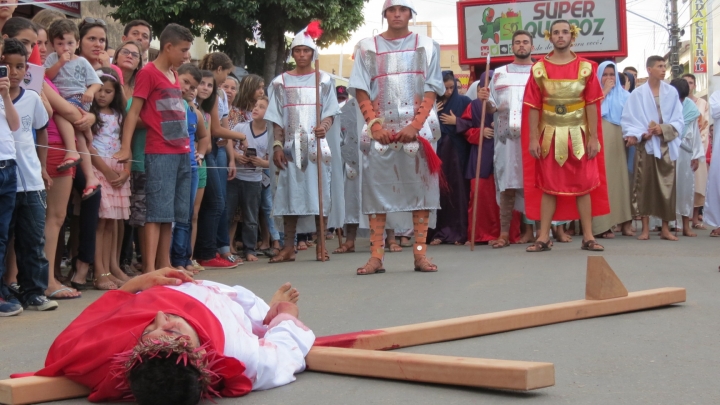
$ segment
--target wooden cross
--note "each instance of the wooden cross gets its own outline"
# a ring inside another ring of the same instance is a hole
[[[554,385],[554,365],[550,363],[487,359],[389,352],[393,349],[474,337],[551,324],[649,309],[684,302],[687,291],[683,288],[662,288],[629,293],[602,256],[589,256],[587,263],[586,294],[584,300],[573,301],[430,322],[318,338],[306,358],[307,369],[311,371],[420,382],[522,391],[538,389]],[[26,377],[0,381],[0,403],[15,405],[37,403],[87,396],[89,389],[64,377]]]

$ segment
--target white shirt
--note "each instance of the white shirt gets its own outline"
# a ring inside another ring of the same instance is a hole
[[[264,390],[287,384],[295,380],[294,374],[305,370],[305,357],[314,343],[315,337],[312,331],[292,319],[281,318],[267,326],[263,325],[263,321],[270,307],[252,292],[240,286],[231,287],[226,285],[204,280],[199,284],[185,283],[179,286],[167,287],[184,293],[196,299],[210,310],[215,315],[222,326],[225,336],[225,344],[223,355],[235,358],[244,363],[246,369],[244,373],[253,383],[253,390]]]
[[[6,117],[4,107],[3,105],[0,111],[0,160],[7,160],[16,159],[16,149],[14,139],[8,123]]]
[[[233,129],[234,132],[239,132],[247,135],[248,147],[256,149],[258,158],[267,159],[268,144],[267,131],[268,125],[266,126],[266,130],[260,134],[254,134],[252,130],[252,121],[237,124]],[[237,179],[250,182],[258,182],[262,181],[262,172],[263,168],[253,166],[249,163],[247,168],[242,165],[237,167],[236,178]]]
[[[218,107],[219,119],[221,120],[229,115],[229,107],[226,93],[222,89],[218,89]]]
[[[32,129],[40,130],[47,126],[49,118],[40,97],[37,93],[20,88],[20,95],[12,102],[20,118],[20,128],[12,133],[16,144],[17,178],[17,192],[23,192],[44,190],[45,186],[41,174],[41,167],[35,145]],[[4,104],[0,98],[0,108],[4,111]]]

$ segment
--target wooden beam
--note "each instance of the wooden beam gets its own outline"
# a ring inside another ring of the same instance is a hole
[[[328,347],[313,347],[306,358],[307,369],[312,371],[348,375],[438,384],[510,390],[532,390],[555,385],[554,365],[550,363],[472,358],[395,352],[386,352]],[[32,404],[88,396],[89,389],[64,377],[39,377],[33,376],[0,381],[0,403],[15,405]]]
[[[612,298],[624,297],[628,295],[628,291],[613,270],[602,256],[588,256],[587,260],[586,289],[585,300],[602,300]]]
[[[319,372],[439,384],[509,390],[532,390],[555,385],[554,366],[550,363],[457,357],[395,352],[387,352],[329,347],[313,347],[306,358],[308,370]]]
[[[72,381],[64,377],[44,377],[33,376],[14,379],[0,380],[0,404],[16,405],[33,404],[88,396],[90,392],[88,388]]]
[[[460,339],[583,319],[623,313],[671,305],[685,301],[687,291],[683,288],[661,288],[630,293],[625,297],[602,300],[580,300],[451,319],[337,335],[322,337],[317,339],[314,345],[372,350],[385,350]]]

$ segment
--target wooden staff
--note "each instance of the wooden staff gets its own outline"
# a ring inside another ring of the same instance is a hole
[[[317,230],[317,236],[319,248],[321,256],[321,261],[325,263],[325,230],[323,204],[322,170],[322,159],[321,138],[316,136],[316,145],[318,157],[317,163],[318,183],[319,209],[320,218],[319,219],[320,229]],[[320,97],[320,77],[319,56],[315,61],[316,107],[316,128],[319,128],[321,124],[321,115],[322,111]]]
[[[478,197],[480,172],[482,153],[482,148],[484,140],[484,134],[483,136],[487,102],[485,101],[482,106],[480,130],[480,136],[478,146],[478,150],[475,175],[475,185],[473,203],[473,210],[471,234],[471,251],[474,251],[476,228],[476,222],[478,207]],[[488,84],[490,65],[490,54],[488,53],[486,61],[485,78],[483,87],[487,88]]]

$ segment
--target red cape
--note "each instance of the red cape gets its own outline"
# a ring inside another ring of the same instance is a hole
[[[521,133],[523,157],[523,173],[525,208],[525,214],[528,219],[539,221],[540,217],[542,192],[536,185],[536,160],[529,153],[529,112],[531,107],[523,103]],[[604,142],[602,128],[601,100],[593,104],[596,106],[598,119],[597,132],[601,150],[593,160],[597,161],[600,185],[590,192],[592,204],[592,217],[610,214],[604,154]],[[558,195],[555,213],[553,217],[553,221],[564,221],[580,219],[575,196],[566,196]],[[578,60],[590,62],[593,67],[592,75],[596,75],[597,67],[596,63],[578,56]],[[532,74],[528,81],[535,81]]]
[[[221,379],[212,387],[224,397],[234,397],[246,394],[252,390],[252,382],[244,375],[245,367],[243,363],[234,358],[222,356],[225,344],[224,332],[219,321],[207,307],[189,295],[166,287],[155,287],[139,294],[133,294],[121,291],[109,291],[88,307],[56,338],[48,353],[44,368],[34,374],[40,376],[64,376],[91,389],[89,400],[94,402],[130,399],[130,393],[121,389],[125,382],[121,376],[117,376],[113,364],[114,356],[133,348],[144,330],[154,319],[158,310],[183,317],[196,330],[202,343],[209,345],[208,351],[217,353],[216,361],[211,368]]]

